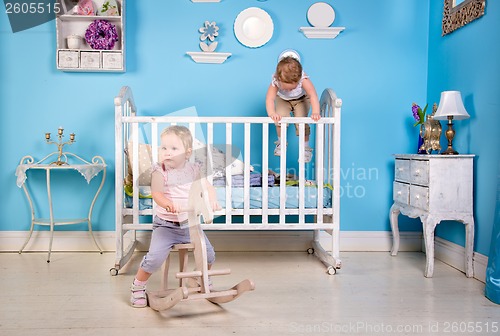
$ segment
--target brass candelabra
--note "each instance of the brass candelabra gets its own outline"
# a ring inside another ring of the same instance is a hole
[[[60,166],[68,163],[66,161],[62,161],[63,153],[63,147],[66,145],[70,145],[74,143],[75,141],[75,134],[71,132],[69,141],[63,142],[64,133],[64,129],[61,127],[59,127],[57,132],[57,136],[58,140],[56,141],[52,141],[51,138],[51,133],[45,133],[45,138],[47,143],[50,144],[55,144],[57,147],[58,155],[57,160],[51,163],[52,166],[52,164]]]

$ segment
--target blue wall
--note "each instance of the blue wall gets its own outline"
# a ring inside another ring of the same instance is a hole
[[[197,4],[187,0],[175,0],[163,5],[161,10],[143,5],[139,6],[138,1],[127,1],[126,40],[127,72],[120,74],[92,73],[67,73],[55,70],[55,23],[51,22],[26,31],[12,34],[5,13],[0,13],[0,72],[1,76],[0,107],[2,114],[0,137],[4,161],[0,169],[0,184],[6,196],[0,204],[0,230],[27,230],[29,226],[28,206],[23,194],[15,185],[15,168],[23,155],[30,154],[39,159],[51,149],[43,140],[44,132],[55,132],[60,124],[69,132],[76,132],[78,142],[68,149],[88,158],[94,155],[102,155],[108,163],[108,181],[96,207],[95,230],[114,230],[114,110],[113,99],[123,85],[131,86],[141,115],[160,115],[189,106],[195,105],[200,115],[265,116],[264,96],[279,53],[286,48],[296,48],[302,55],[303,64],[320,94],[325,87],[332,87],[343,100],[342,157],[342,197],[341,230],[390,231],[388,213],[392,196],[393,164],[392,153],[414,153],[418,131],[412,127],[411,102],[424,104],[448,86],[435,83],[428,88],[428,72],[436,82],[439,72],[428,47],[429,37],[441,23],[441,6],[438,0],[429,13],[429,1],[416,0],[398,1],[344,0],[328,1],[336,11],[334,26],[345,26],[346,30],[333,40],[307,39],[297,28],[307,26],[306,13],[313,0],[302,1],[276,0],[262,2],[253,0],[225,1],[209,4]],[[240,45],[233,33],[233,21],[240,11],[251,6],[261,7],[273,17],[275,30],[272,40],[262,48],[252,49]],[[186,51],[198,51],[198,30],[205,20],[216,21],[220,29],[218,51],[232,53],[231,57],[222,65],[196,64],[186,55]],[[464,153],[479,149],[479,128],[470,128],[468,133],[477,135],[463,139],[459,128],[457,143]],[[478,217],[477,249],[486,255],[489,244],[483,237],[492,226]],[[401,219],[403,230],[421,230],[418,221]],[[476,212],[493,213],[494,204],[476,202]],[[72,191],[87,192],[75,177],[65,176],[66,180],[72,180]],[[484,153],[484,167],[498,164]],[[494,25],[489,12],[481,21]],[[480,120],[475,118],[456,126],[463,127]],[[482,72],[489,72],[485,63],[478,63]],[[488,62],[495,63],[497,58],[483,55]],[[481,118],[483,123],[492,118]],[[63,203],[72,201],[66,197]]]
[[[475,173],[474,186],[475,203],[474,208],[476,231],[475,250],[483,254],[488,255],[495,213],[497,182],[500,160],[500,137],[497,129],[500,122],[500,34],[500,3],[496,1],[487,1],[485,16],[443,37],[441,35],[440,13],[442,6],[436,1],[431,1],[431,14],[429,36],[429,66],[428,103],[439,102],[440,92],[447,90],[460,90],[465,107],[470,115],[470,119],[454,122],[456,134],[453,144],[458,152],[476,154],[474,166]],[[464,239],[464,231],[462,223],[447,222],[438,226],[436,235],[463,245]],[[441,146],[445,145],[445,138],[443,137]]]

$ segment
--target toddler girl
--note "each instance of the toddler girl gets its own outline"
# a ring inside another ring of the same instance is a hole
[[[130,302],[133,307],[147,307],[146,284],[151,274],[160,268],[175,244],[186,243],[190,242],[188,222],[188,214],[181,211],[187,207],[190,188],[193,181],[199,177],[199,166],[188,161],[192,153],[192,147],[193,139],[189,129],[183,126],[169,126],[161,134],[161,144],[159,152],[159,162],[153,166],[151,187],[153,199],[157,205],[153,223],[153,228],[149,251],[143,258],[132,285]],[[215,189],[203,178],[209,192],[210,203],[215,210],[219,209],[216,198]],[[207,251],[207,260],[210,268],[215,259],[215,251],[203,232],[206,243]]]
[[[266,109],[269,117],[275,121],[278,139],[275,143],[276,147],[274,151],[274,155],[281,156],[280,140],[281,128],[278,123],[282,117],[289,117],[291,112],[293,116],[300,117],[305,117],[308,115],[310,106],[312,106],[312,113],[311,118],[315,121],[320,120],[320,110],[318,97],[314,86],[309,78],[304,72],[301,64],[299,60],[292,56],[285,56],[279,62],[266,95]],[[309,145],[309,141],[310,129],[308,123],[305,126],[305,153],[304,162],[310,162],[312,157],[312,149]],[[299,125],[295,124],[297,137],[299,134]]]

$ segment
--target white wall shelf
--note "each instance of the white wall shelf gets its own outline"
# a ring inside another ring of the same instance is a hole
[[[203,63],[220,64],[225,62],[227,58],[231,56],[232,55],[231,53],[211,52],[187,52],[188,55],[197,63]]]
[[[337,37],[339,33],[343,31],[346,27],[300,27],[299,30],[303,32],[304,35],[308,38],[313,39],[311,38],[320,39],[318,38],[325,39],[333,39]]]
[[[77,2],[72,0],[59,0],[61,11],[56,17],[56,66],[58,70],[76,72],[125,72],[125,0],[116,0],[119,16],[83,15],[79,15],[73,14],[73,5]],[[118,36],[118,40],[111,50],[102,50],[92,49],[85,40],[85,33],[89,25],[96,20],[105,20],[115,25]],[[71,35],[76,35],[81,37],[81,42],[78,48],[72,49],[68,48],[67,37]],[[97,8],[101,7],[105,0],[93,0],[94,6]]]

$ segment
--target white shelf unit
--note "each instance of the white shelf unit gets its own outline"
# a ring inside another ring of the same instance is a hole
[[[125,72],[125,0],[116,0],[120,16],[109,16],[91,15],[89,16],[72,14],[72,9],[67,0],[59,0],[61,11],[56,17],[56,66],[58,70],[76,72]],[[115,44],[112,50],[99,50],[93,49],[85,42],[85,33],[87,28],[93,21],[98,19],[107,21],[115,25],[118,35],[118,40]],[[67,43],[67,37],[71,35],[77,35],[82,38],[80,49],[69,49]],[[93,0],[95,6],[100,7],[105,0]],[[63,7],[62,3],[63,1],[67,1]]]

